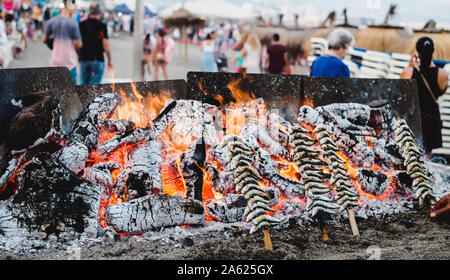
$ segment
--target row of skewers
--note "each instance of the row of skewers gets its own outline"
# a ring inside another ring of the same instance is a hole
[[[299,125],[294,125],[289,132],[289,142],[291,149],[291,157],[298,168],[302,185],[306,188],[307,200],[307,209],[318,224],[321,231],[323,240],[327,240],[328,236],[325,225],[327,219],[337,211],[346,211],[352,232],[356,236],[360,236],[354,213],[354,207],[357,207],[359,198],[345,165],[346,163],[340,155],[342,151],[331,138],[329,131],[325,125],[317,125],[313,130],[309,130]],[[253,224],[250,233],[262,230],[265,245],[268,250],[273,250],[269,229],[283,222],[267,213],[275,211],[269,206],[270,198],[264,190],[261,177],[256,169],[251,165],[255,160],[255,153],[249,145],[239,136],[232,135],[225,138],[223,142],[228,148],[230,156],[236,192],[242,193],[247,201],[247,206],[244,213],[245,220]],[[412,187],[421,206],[426,205],[429,209],[437,201],[432,192],[432,181],[426,170],[422,158],[424,153],[416,146],[414,135],[404,120],[399,119],[396,124],[396,143],[403,156],[407,173],[413,180]],[[330,176],[325,176],[324,171],[330,167]],[[335,189],[335,196],[331,193]]]

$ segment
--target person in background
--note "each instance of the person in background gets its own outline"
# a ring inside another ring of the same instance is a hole
[[[13,13],[14,11],[14,1],[12,0],[4,0],[0,1],[2,2],[2,7],[4,11],[4,12],[9,13]]]
[[[146,67],[148,71],[149,76],[150,74],[151,76],[151,71],[152,53],[152,49],[155,47],[156,43],[156,39],[149,33],[145,35],[145,36],[143,44],[142,65],[141,73],[142,75],[142,81],[145,81]]]
[[[49,21],[44,35],[42,39],[43,43],[47,43],[47,39],[53,36],[53,42],[51,59],[50,64],[55,67],[67,67],[70,71],[74,83],[77,84],[77,53],[76,51],[82,47],[82,40],[78,24],[72,16],[75,8],[74,0],[71,1],[67,0],[63,0],[64,7],[62,9],[60,14]]]
[[[354,43],[354,38],[352,34],[347,30],[341,28],[337,28],[329,34],[328,38],[329,48],[329,52],[317,58],[312,64],[311,68],[310,77],[335,77],[350,78],[350,71],[347,65],[342,62],[342,60],[345,56],[348,48]]]
[[[10,14],[8,14],[5,18],[6,32],[9,41],[13,42],[13,55],[15,59],[16,59],[20,58],[25,51],[27,47],[27,43],[25,35],[23,33],[19,32],[14,28],[13,24],[14,20],[14,16]]]
[[[234,49],[235,55],[235,59],[233,63],[234,64],[235,72],[237,73],[241,73],[242,69],[243,70],[242,66],[243,66],[244,59],[241,55],[242,52],[241,51],[243,47],[242,45],[238,44]]]
[[[259,39],[256,34],[250,34],[245,43],[241,52],[241,55],[244,59],[242,68],[245,68],[246,73],[261,73],[261,44]]]
[[[0,20],[0,45],[3,45],[7,43],[8,42],[8,38],[6,32],[6,26],[1,17]]]
[[[201,71],[204,72],[218,72],[218,69],[215,57],[216,50],[216,46],[213,39],[213,36],[210,32],[206,37],[204,41],[202,41],[201,46],[202,57],[201,64]]]
[[[168,80],[168,76],[166,68],[167,67],[167,63],[165,54],[167,46],[166,32],[163,29],[159,29],[158,34],[158,39],[157,39],[153,53],[154,73],[154,80],[156,81],[158,80],[159,70],[161,68],[163,72],[164,79]]]
[[[99,3],[91,3],[89,11],[89,17],[80,23],[79,27],[82,38],[83,45],[80,51],[79,59],[80,61],[80,69],[81,83],[82,85],[91,84],[99,84],[102,79],[105,67],[104,52],[106,55],[108,60],[107,67],[109,71],[113,69],[107,26],[101,21],[102,14]]]
[[[432,39],[428,37],[421,37],[416,44],[416,51],[412,56],[409,65],[401,74],[400,78],[405,79],[415,79],[417,83],[422,129],[423,144],[426,158],[431,159],[433,149],[438,148],[442,146],[442,123],[439,110],[438,98],[445,93],[448,86],[448,72],[438,67],[433,63],[432,59],[434,51],[434,43]]]
[[[42,26],[41,20],[41,16],[43,8],[42,4],[38,3],[36,7],[34,8],[33,13],[33,20],[35,28],[35,30],[41,30]]]
[[[279,42],[280,38],[279,34],[275,33],[272,38],[272,42],[267,48],[267,54],[268,58],[266,61],[266,68],[268,73],[275,74],[279,74],[284,72],[285,67],[289,64],[288,61],[287,50],[285,46]]]

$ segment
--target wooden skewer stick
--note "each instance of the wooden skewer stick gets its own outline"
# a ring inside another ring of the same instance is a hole
[[[327,231],[325,225],[325,223],[322,218],[319,218],[319,228],[322,235],[322,237],[323,241],[327,241],[329,239]]]
[[[360,235],[359,231],[358,226],[355,219],[354,211],[353,207],[349,207],[351,208],[347,208],[347,212],[349,220],[353,235],[357,236],[361,236]]]
[[[273,251],[273,248],[271,239],[270,234],[268,229],[263,229],[262,232],[263,232],[263,236],[264,242],[266,249],[270,250],[268,251]]]

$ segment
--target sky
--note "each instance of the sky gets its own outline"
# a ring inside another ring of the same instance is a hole
[[[245,3],[252,3],[254,7],[261,7],[263,1],[265,1],[268,8],[284,10],[285,11],[297,11],[309,7],[308,11],[313,11],[313,13],[322,19],[331,11],[335,10],[338,15],[337,21],[338,23],[343,9],[347,7],[347,13],[349,17],[370,17],[375,19],[377,23],[381,23],[384,19],[386,13],[391,3],[397,4],[397,14],[392,18],[391,23],[393,24],[417,22],[422,22],[424,23],[430,19],[434,19],[438,24],[438,26],[450,26],[450,0],[228,0],[228,1],[238,5]],[[162,8],[174,3],[181,2],[180,0],[145,0],[152,4],[157,8]]]

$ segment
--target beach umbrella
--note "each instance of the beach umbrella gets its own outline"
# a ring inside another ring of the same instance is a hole
[[[114,13],[131,14],[135,13],[130,9],[128,7],[126,4],[119,4],[121,5],[117,5],[113,10]]]
[[[183,8],[180,8],[173,13],[169,16],[163,19],[163,22],[166,27],[170,28],[174,27],[180,29],[183,40],[187,41],[187,36],[186,27],[202,27],[205,23],[205,19],[198,17],[191,13],[187,10]],[[186,42],[184,52],[184,60],[187,64],[187,44]]]
[[[150,8],[149,9],[146,5],[145,8],[145,15],[149,15],[149,16],[153,17],[157,15],[157,13],[151,11]]]

